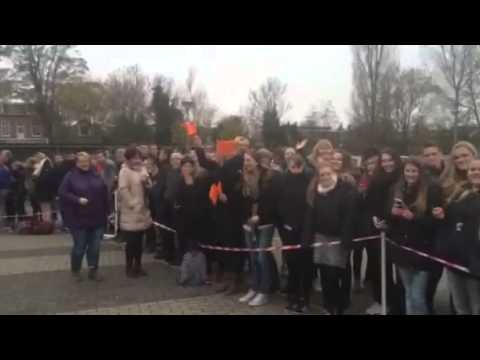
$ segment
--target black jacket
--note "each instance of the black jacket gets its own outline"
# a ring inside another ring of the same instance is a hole
[[[52,189],[52,190],[56,196],[57,194],[61,184],[65,176],[72,168],[71,163],[67,162],[64,161],[62,164],[58,165],[54,165],[49,174],[49,182]]]
[[[365,197],[364,209],[370,219],[375,216],[381,219],[386,219],[389,215],[391,209],[388,209],[389,195],[392,187],[398,180],[400,176],[400,171],[395,171],[394,173],[388,174],[382,174],[373,178],[371,183],[368,188]]]
[[[278,210],[278,203],[281,186],[281,173],[270,169],[270,174],[268,177],[266,173],[261,173],[259,181],[259,195],[257,200],[247,197],[243,197],[243,211],[242,218],[244,223],[251,217],[253,216],[253,207],[256,203],[258,206],[257,214],[259,218],[259,222],[258,225],[273,225],[278,226],[279,222],[277,208]]]
[[[400,217],[394,216],[390,212],[387,218],[389,226],[389,236],[391,240],[398,244],[427,253],[432,253],[434,241],[434,234],[438,221],[432,215],[432,209],[441,206],[442,202],[442,195],[441,188],[437,185],[432,183],[428,188],[427,195],[427,207],[424,213],[417,215],[410,221]],[[401,266],[427,271],[432,270],[433,262],[429,259],[392,245],[390,248],[393,262]],[[406,205],[411,211],[415,213],[414,204],[416,196],[416,191],[408,192],[404,190],[402,199]],[[392,209],[394,201],[393,188],[389,198],[388,207]]]
[[[480,239],[479,235],[480,223],[480,194],[476,193],[471,193],[460,201],[452,201],[446,209],[446,217],[442,222],[436,238],[435,249],[435,253],[441,258],[468,268],[477,276],[480,276]]]
[[[203,179],[195,179],[193,185],[187,185],[182,177],[177,187],[174,199],[174,214],[175,228],[178,232],[179,240],[186,244],[191,244],[205,241],[205,226],[206,220],[209,215],[209,207],[208,190]]]
[[[41,170],[38,176],[34,177],[35,195],[36,199],[40,202],[49,202],[53,200],[57,194],[58,188],[55,188],[55,184],[52,181],[51,172],[53,168],[51,162],[48,160],[46,160],[43,165]]]
[[[158,172],[155,176],[151,176],[152,183],[152,187],[148,193],[149,199],[149,203],[152,219],[162,222],[161,214],[165,203],[164,195],[166,186],[166,178],[163,173]]]
[[[313,244],[315,233],[331,236],[339,237],[343,246],[349,248],[353,239],[356,195],[356,189],[351,185],[338,180],[336,187],[325,194],[319,194],[315,188],[315,193],[312,206],[308,204],[305,216],[305,221],[303,237],[303,243],[305,247]]]
[[[307,208],[306,193],[312,177],[307,173],[305,171],[300,174],[293,174],[288,171],[281,176],[280,183],[280,190],[278,196],[277,209],[279,222],[280,227],[286,225],[295,231],[299,231],[303,228],[305,213]]]
[[[438,182],[440,177],[446,166],[444,161],[442,161],[442,164],[441,169],[438,169],[428,166],[425,167],[425,174],[430,181],[431,182],[439,183]]]

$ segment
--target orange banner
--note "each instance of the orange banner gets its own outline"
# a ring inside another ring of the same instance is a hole
[[[235,154],[236,150],[237,150],[237,146],[234,140],[220,140],[218,141],[217,142],[217,155],[219,155],[222,157],[227,158]]]
[[[213,205],[216,206],[218,202],[220,194],[223,192],[221,182],[212,185],[209,192],[209,197]]]
[[[183,124],[183,126],[185,129],[188,136],[192,137],[198,134],[196,123],[192,121],[188,121]]]

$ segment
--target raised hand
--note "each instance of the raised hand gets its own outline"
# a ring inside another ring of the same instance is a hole
[[[302,150],[304,148],[308,141],[308,139],[305,139],[295,145],[297,146],[295,147],[297,151]]]

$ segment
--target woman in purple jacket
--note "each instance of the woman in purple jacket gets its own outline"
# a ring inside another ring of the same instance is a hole
[[[97,272],[99,262],[100,244],[103,237],[109,211],[109,200],[107,187],[104,181],[92,168],[89,154],[82,152],[77,155],[76,166],[65,176],[59,190],[59,194],[61,203],[61,209],[65,224],[69,229],[73,238],[73,247],[71,255],[71,269],[73,277],[77,281],[83,281],[80,272],[84,255],[86,252],[87,262],[89,268],[88,279],[95,281],[101,281],[102,279]]]

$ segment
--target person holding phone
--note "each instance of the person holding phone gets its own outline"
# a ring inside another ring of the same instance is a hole
[[[103,279],[98,273],[100,250],[100,243],[103,238],[110,206],[108,189],[104,181],[92,168],[89,154],[82,152],[77,154],[76,166],[64,178],[59,190],[60,204],[65,224],[69,229],[73,239],[73,246],[71,254],[71,270],[75,281],[82,281],[81,272],[82,261],[86,252],[89,271],[88,276],[89,280],[99,281]]]
[[[387,219],[389,226],[389,234],[393,242],[399,246],[391,245],[390,250],[393,262],[398,268],[405,292],[406,315],[429,315],[427,300],[427,288],[430,272],[434,266],[433,261],[398,247],[405,246],[422,252],[431,253],[433,246],[433,233],[436,222],[432,215],[432,209],[440,205],[442,200],[441,195],[441,187],[426,180],[421,163],[416,159],[410,157],[404,164],[402,176],[393,188],[390,197],[392,205],[390,215]]]

